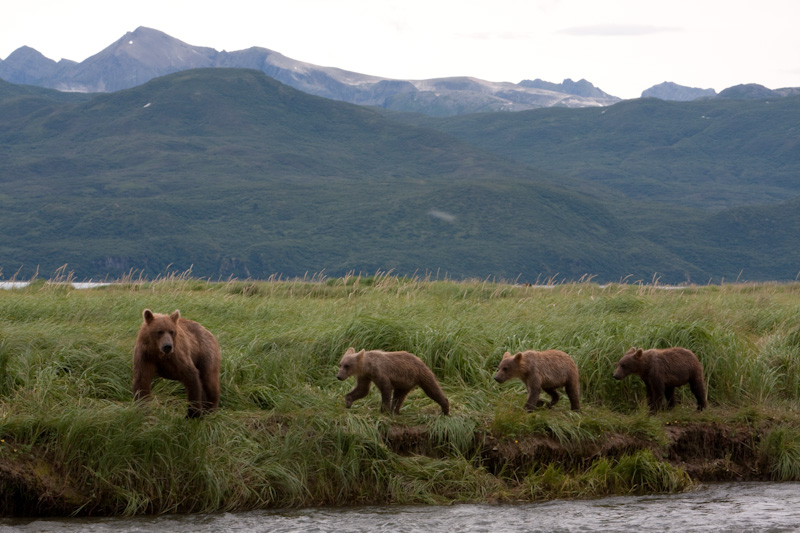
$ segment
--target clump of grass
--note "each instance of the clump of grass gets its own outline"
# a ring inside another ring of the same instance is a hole
[[[467,457],[471,456],[477,448],[478,424],[477,420],[467,416],[454,414],[447,417],[437,416],[429,423],[428,432],[435,446],[446,454]]]
[[[552,438],[569,451],[579,449],[594,437],[581,423],[582,415],[566,410],[552,410],[543,408],[530,412],[525,411],[520,405],[511,406],[503,404],[497,407],[494,417],[489,426],[490,433],[495,436],[508,438],[537,435]]]
[[[426,504],[449,504],[457,502],[467,502],[484,501],[494,495],[502,486],[495,477],[476,467],[464,457],[450,457],[445,460],[418,456],[403,457],[395,456],[393,475],[389,478],[384,503],[393,502],[403,504],[421,503]]]
[[[794,428],[778,427],[769,432],[759,444],[760,459],[770,474],[771,479],[778,481],[800,481],[800,430]]]
[[[0,342],[0,398],[10,392],[14,386],[14,379],[8,370],[9,364],[14,352],[4,338]]]
[[[694,484],[686,472],[665,462],[657,460],[650,450],[642,450],[616,459],[602,458],[596,459],[586,470],[566,469],[562,466],[551,463],[535,469],[523,480],[522,489],[527,496],[534,500],[561,498],[581,498],[605,496],[612,494],[644,494],[681,492],[691,489]]]

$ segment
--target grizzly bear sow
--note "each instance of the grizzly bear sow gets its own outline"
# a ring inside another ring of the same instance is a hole
[[[530,350],[512,355],[508,352],[504,354],[494,378],[497,382],[502,383],[513,378],[519,378],[525,385],[528,392],[528,397],[524,407],[530,411],[542,404],[539,397],[543,389],[551,398],[550,409],[558,402],[560,397],[556,389],[563,386],[569,399],[573,411],[580,411],[579,373],[577,366],[571,357],[563,351],[557,350],[536,351]]]
[[[432,399],[440,405],[444,415],[449,415],[449,403],[432,371],[416,356],[406,351],[388,352],[377,350],[356,352],[354,348],[349,347],[339,362],[338,380],[344,380],[352,376],[356,377],[356,387],[346,395],[346,407],[350,408],[354,401],[364,397],[368,394],[370,386],[373,381],[380,392],[382,400],[381,411],[398,414],[406,397],[412,389],[418,386]]]
[[[675,404],[674,388],[688,384],[697,401],[697,410],[703,410],[706,406],[706,391],[702,366],[697,357],[692,351],[679,347],[663,349],[653,349],[643,350],[639,348],[632,347],[624,355],[617,364],[613,377],[620,380],[631,374],[637,374],[644,382],[647,396],[651,411],[657,411],[661,406],[662,398],[666,398],[670,410]]]
[[[133,391],[134,399],[147,399],[151,392],[151,383],[156,376],[181,382],[186,387],[189,403],[187,417],[194,418],[218,407],[220,392],[220,349],[217,341],[211,333],[198,323],[181,317],[180,311],[176,310],[170,315],[155,313],[146,308],[143,312],[144,321],[139,330],[134,351],[133,366]]]

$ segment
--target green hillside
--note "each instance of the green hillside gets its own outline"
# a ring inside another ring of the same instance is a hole
[[[331,275],[392,270],[398,274],[519,280],[576,279],[588,274],[599,282],[658,278],[667,283],[729,279],[794,279],[800,269],[796,260],[798,216],[790,203],[765,223],[759,210],[710,212],[699,207],[712,190],[728,203],[734,194],[753,202],[792,198],[796,135],[773,110],[790,117],[799,99],[784,99],[772,107],[764,103],[680,104],[637,101],[602,109],[556,109],[525,113],[490,114],[437,121],[396,115],[307,95],[249,69],[202,69],[178,73],[117,93],[74,96],[0,83],[0,274],[4,278],[49,275],[64,264],[78,279],[116,277],[132,273],[148,277],[191,269],[193,275],[208,278]],[[697,114],[735,117],[748,127],[746,136],[720,127],[716,144],[706,119],[694,119]],[[735,168],[737,175],[710,175],[700,180],[702,158],[673,158],[676,152],[705,155],[713,164]],[[783,135],[782,146],[768,144]]]
[[[681,103],[652,99],[628,100],[607,108],[589,109],[554,108],[514,113],[496,113],[437,119],[415,115],[390,114],[395,121],[444,131],[488,152],[547,171],[542,176],[559,182],[566,176],[607,194],[625,196],[611,209],[622,224],[631,228],[636,235],[681,258],[705,273],[699,278],[687,270],[685,278],[697,282],[726,279],[761,280],[792,280],[800,274],[800,178],[800,98],[790,97],[767,100],[703,100]]]
[[[687,102],[672,102],[651,98],[625,101],[609,107],[573,109],[553,108],[513,113],[489,113],[439,119],[414,115],[391,115],[396,120],[438,129],[498,155],[560,175],[565,175],[604,187],[637,201],[657,199],[663,203],[711,208],[789,200],[800,194],[800,96],[765,100],[742,100],[716,99]]]
[[[167,270],[192,269],[194,275],[213,277],[299,276],[324,271],[330,275],[391,269],[404,274],[431,272],[454,277],[491,277],[527,280],[557,275],[572,279],[593,273],[615,280],[629,274],[646,277],[669,262],[680,275],[695,268],[630,232],[601,201],[553,184],[542,173],[479,150],[444,133],[395,123],[368,109],[310,96],[278,83],[255,71],[215,69],[180,72],[127,91],[98,95],[82,103],[51,103],[27,113],[7,113],[6,109],[18,109],[25,96],[6,96],[0,104],[0,227],[7,237],[0,247],[0,266],[7,277],[22,268],[19,275],[48,274],[65,263],[78,278],[116,276],[135,271],[152,277]]]

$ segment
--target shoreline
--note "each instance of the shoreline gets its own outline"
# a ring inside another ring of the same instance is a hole
[[[467,503],[480,504],[527,503],[560,499],[586,499],[614,495],[677,493],[692,489],[705,482],[746,482],[775,480],[759,451],[759,445],[765,434],[775,427],[772,422],[755,427],[742,424],[689,421],[688,409],[682,409],[681,420],[664,422],[663,439],[650,440],[624,433],[610,433],[579,443],[564,442],[551,435],[541,434],[498,436],[482,430],[474,435],[474,446],[464,451],[473,467],[484,471],[496,480],[496,490],[481,499],[443,501],[439,504]],[[104,509],[106,504],[93,498],[64,475],[66,467],[49,459],[45,446],[27,446],[14,442],[3,441],[0,458],[0,517],[125,516]],[[532,471],[558,467],[570,477],[591,470],[598,461],[615,461],[643,452],[685,476],[674,491],[650,490],[646,487],[626,486],[625,490],[577,495],[553,493],[549,496],[533,497],[524,494],[522,478]],[[442,446],[441,440],[424,424],[406,425],[390,423],[381,438],[389,452],[405,457],[424,457],[440,460],[456,459],[456,454]],[[380,494],[370,501],[359,500],[332,505],[318,502],[290,507],[345,507],[353,505],[394,505]],[[223,501],[220,508],[202,512],[239,511],[283,508],[269,505],[230,508]],[[268,416],[263,422],[269,431],[282,431],[281,423]],[[557,417],[570,414],[556,412],[530,416]],[[419,505],[425,502],[403,502],[402,505]],[[662,422],[669,414],[660,414],[655,416]],[[634,419],[649,415],[633,415]],[[215,423],[210,420],[201,423]]]

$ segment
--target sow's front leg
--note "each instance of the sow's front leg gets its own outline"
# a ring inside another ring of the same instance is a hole
[[[204,412],[204,392],[199,373],[195,368],[194,372],[188,372],[181,381],[186,386],[189,405],[188,407],[187,418],[199,418]]]

